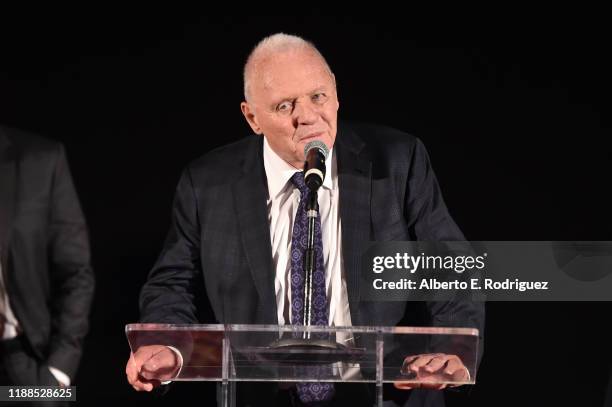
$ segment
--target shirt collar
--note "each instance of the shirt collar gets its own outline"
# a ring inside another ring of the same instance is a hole
[[[268,187],[269,197],[274,198],[284,190],[294,173],[302,171],[289,164],[276,154],[269,144],[266,137],[264,136],[263,150],[264,164]],[[333,148],[332,146],[325,163],[326,167],[326,173],[322,187],[331,190],[333,189],[332,174]]]

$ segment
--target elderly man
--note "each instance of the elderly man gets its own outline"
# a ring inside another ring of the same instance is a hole
[[[218,323],[275,324],[296,324],[295,289],[291,276],[296,267],[292,254],[301,231],[295,227],[302,215],[301,198],[306,191],[303,186],[304,146],[315,139],[325,143],[330,152],[325,163],[327,171],[318,195],[322,249],[325,278],[326,314],[315,323],[339,326],[364,325],[396,325],[414,321],[419,311],[424,311],[423,323],[439,326],[465,326],[483,329],[484,312],[481,305],[470,303],[427,303],[421,308],[400,302],[361,302],[359,294],[361,256],[369,241],[408,240],[465,240],[448,213],[422,143],[416,138],[392,129],[363,124],[351,125],[337,122],[339,103],[334,75],[324,58],[312,44],[294,35],[276,34],[262,40],[251,53],[244,68],[245,101],[241,103],[242,113],[256,135],[212,151],[189,165],[180,178],[174,204],[172,225],[162,253],[142,290],[140,302],[143,322],[168,323],[198,323],[196,301],[199,295],[206,294]],[[370,403],[364,393],[343,391],[341,386],[326,385],[314,391],[305,383],[288,390],[292,396],[284,400],[277,392],[249,392],[247,384],[237,386],[245,405],[303,404],[322,403]],[[129,358],[126,370],[129,382],[138,390],[151,390],[160,383],[145,379],[151,370],[165,369],[170,379],[180,366],[180,354],[164,347],[144,346]],[[466,370],[454,355],[421,356],[415,363],[453,372]],[[411,406],[431,401],[443,403],[440,391],[420,389],[412,392]],[[409,392],[402,392],[407,396],[395,403],[404,403]]]

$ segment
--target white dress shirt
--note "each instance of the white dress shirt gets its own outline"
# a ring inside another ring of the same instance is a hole
[[[1,339],[9,339],[13,338],[17,336],[19,332],[19,325],[17,320],[11,308],[7,290],[6,289],[6,285],[4,279],[4,275],[1,262],[0,265],[0,312],[4,317],[4,325],[3,334]]]

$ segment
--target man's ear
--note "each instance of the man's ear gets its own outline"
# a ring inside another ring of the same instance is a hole
[[[248,102],[244,101],[240,104],[242,113],[249,125],[256,134],[261,135],[262,131],[259,125],[258,125],[256,117],[251,106]]]

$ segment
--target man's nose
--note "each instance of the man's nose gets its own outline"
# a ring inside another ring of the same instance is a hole
[[[307,100],[306,102],[296,103],[293,114],[294,124],[296,127],[300,125],[307,125],[315,123],[317,120],[318,114],[315,106]]]

